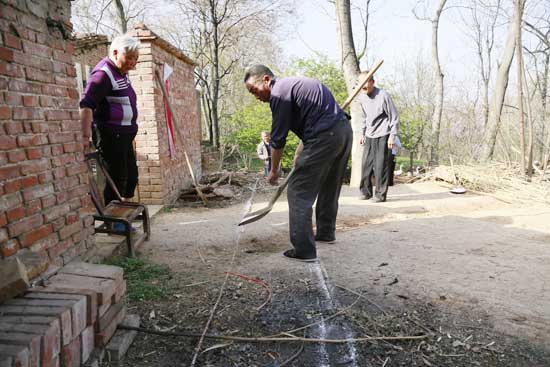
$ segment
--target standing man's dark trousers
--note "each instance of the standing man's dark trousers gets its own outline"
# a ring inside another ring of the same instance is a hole
[[[360,184],[360,189],[363,195],[369,198],[373,197],[372,175],[375,175],[375,182],[376,190],[373,194],[380,200],[385,201],[387,195],[389,179],[389,173],[392,156],[392,152],[387,145],[389,135],[377,138],[365,138],[364,148],[362,160],[362,176]]]
[[[338,207],[338,200],[352,144],[352,129],[347,119],[339,122],[331,129],[322,132],[313,138],[304,142],[304,148],[296,163],[296,171],[290,179],[287,193],[289,208],[289,222],[290,240],[296,251],[296,256],[303,258],[312,258],[316,257],[315,239],[312,224],[312,206],[317,198],[316,213],[317,235],[334,236],[335,232]]]
[[[134,196],[134,192],[138,181],[138,172],[133,144],[134,139],[136,134],[129,134],[117,133],[104,129],[100,129],[100,151],[108,172],[115,184],[118,191],[123,198],[130,198]],[[107,182],[104,191],[104,195],[105,205],[114,200],[118,200],[118,198]]]

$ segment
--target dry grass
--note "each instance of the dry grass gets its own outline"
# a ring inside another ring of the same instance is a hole
[[[489,194],[504,201],[518,203],[537,203],[550,205],[550,181],[548,181],[548,174],[543,181],[541,176],[538,172],[533,176],[531,182],[527,181],[526,176],[522,175],[519,167],[510,166],[500,163],[492,163],[485,165],[471,165],[439,166],[430,171],[426,175],[426,179],[440,180],[453,184],[459,184],[470,190]]]

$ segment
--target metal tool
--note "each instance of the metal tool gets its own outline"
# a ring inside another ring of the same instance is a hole
[[[266,207],[249,213],[244,217],[241,220],[238,224],[238,226],[245,225],[256,221],[262,218],[268,214],[272,209],[275,203],[282,193],[288,184],[289,180],[295,172],[297,168],[293,168],[286,178],[284,180],[278,187],[275,193],[271,199]],[[372,67],[364,78],[361,80],[341,107],[343,109],[347,108],[361,90],[382,64],[384,60],[380,60],[377,64]]]

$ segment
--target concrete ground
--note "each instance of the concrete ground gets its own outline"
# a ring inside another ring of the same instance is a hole
[[[409,298],[451,309],[479,310],[491,315],[493,324],[497,331],[524,338],[550,350],[550,208],[536,205],[525,207],[505,203],[492,197],[471,194],[455,195],[449,193],[449,187],[429,182],[391,187],[386,203],[357,200],[357,190],[343,187],[337,226],[337,242],[333,244],[318,244],[319,264],[307,264],[290,261],[281,255],[288,247],[288,207],[283,194],[270,214],[260,221],[241,227],[235,226],[250,207],[245,204],[215,209],[181,209],[161,213],[153,219],[153,239],[141,249],[142,254],[156,262],[168,264],[173,271],[197,271],[207,278],[209,269],[219,277],[219,271],[234,271],[263,279],[268,283],[282,280],[298,282],[308,281],[329,299],[332,286],[343,285],[351,289],[367,289],[394,303],[406,305]],[[252,197],[252,210],[262,207],[269,199],[269,193]],[[189,283],[203,279],[190,279]]]

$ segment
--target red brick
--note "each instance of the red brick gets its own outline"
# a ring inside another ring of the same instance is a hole
[[[60,241],[56,244],[48,249],[48,254],[51,259],[57,258],[59,257],[64,253],[71,247],[75,244],[74,243],[71,239],[65,239],[67,240],[62,240]],[[54,229],[57,228],[55,224],[56,223],[53,223],[54,227]],[[64,218],[61,218],[61,220],[64,224]],[[59,228],[63,228],[62,226]]]
[[[40,366],[41,338],[39,335],[26,334],[22,333],[12,332],[0,332],[0,344],[5,344],[17,346],[23,346],[29,349],[29,366]]]
[[[53,75],[51,73],[45,72],[41,70],[28,66],[25,68],[26,76],[27,80],[36,81],[44,83],[54,83],[55,80]]]
[[[89,326],[83,331],[81,335],[82,351],[82,362],[85,363],[89,358],[95,346],[95,341],[94,328],[93,326]]]
[[[105,329],[95,334],[95,342],[96,346],[100,347],[105,346],[112,337],[116,331],[118,326],[124,319],[126,315],[126,308],[122,307],[118,314],[113,318]]]
[[[80,334],[86,328],[86,315],[87,309],[85,296],[81,296],[74,299],[50,299],[22,298],[18,298],[6,301],[5,305],[9,306],[32,307],[52,307],[70,309],[72,320],[72,333],[73,337]]]
[[[86,164],[84,162],[69,166],[66,168],[67,176],[72,176],[81,173],[87,172],[88,169]]]
[[[43,85],[42,88],[42,94],[57,97],[66,97],[68,94],[67,88],[58,86],[52,85]]]
[[[11,118],[12,114],[12,110],[10,107],[6,106],[0,106],[0,120],[6,120]]]
[[[53,226],[55,232],[59,231],[61,228],[65,226],[65,219],[62,217],[57,219],[52,222]]]
[[[22,105],[22,95],[19,93],[11,92],[7,92],[7,90],[4,94],[5,103],[8,105],[13,106],[18,106]]]
[[[46,184],[54,181],[53,174],[50,170],[38,174],[38,175],[39,182],[42,184]]]
[[[109,279],[103,279],[84,276],[65,274],[57,274],[49,279],[47,283],[48,287],[71,289],[83,289],[95,292],[98,306],[102,305],[107,302],[109,302],[114,295],[116,290],[116,283]]]
[[[9,239],[7,230],[4,228],[0,228],[0,243],[6,242]]]
[[[45,135],[35,134],[28,134],[24,135],[21,135],[17,136],[17,145],[20,147],[39,146],[47,143],[47,138]]]
[[[37,96],[25,95],[27,96],[23,96],[23,105],[26,106],[31,107],[38,106],[39,104],[39,96]]]
[[[3,60],[10,62],[13,62],[14,60],[14,51],[10,49],[4,47],[0,47],[0,59]]]
[[[4,212],[11,209],[16,207],[22,204],[22,198],[20,193],[16,191],[16,193],[9,194],[5,194],[1,196],[0,197],[0,212]],[[0,188],[2,188],[2,185],[0,185]]]
[[[28,217],[16,222],[10,223],[8,226],[8,230],[11,238],[18,236],[26,231],[31,230],[40,226],[43,224],[42,215],[34,215],[29,217]]]
[[[9,241],[0,244],[0,251],[3,258],[6,258],[10,256],[14,255],[18,252],[20,248],[17,240],[7,240]]]
[[[42,122],[35,121],[31,122],[32,132],[37,134],[42,133],[46,133],[50,131],[50,124],[46,122]]]
[[[45,238],[53,232],[53,228],[51,224],[47,224],[39,228],[26,233],[20,236],[20,243],[22,247],[28,247],[36,242]]]
[[[64,133],[62,133],[48,134],[48,136],[50,144],[65,143],[74,141],[74,133],[68,132]]]
[[[30,160],[39,159],[43,157],[43,153],[42,148],[27,148],[26,150],[27,158]]]
[[[19,177],[20,173],[20,165],[11,165],[9,166],[5,166],[0,168],[0,181],[11,179],[17,177]]]
[[[44,218],[45,223],[49,223],[60,217],[62,217],[70,211],[69,205],[65,204],[63,204],[51,208],[43,212]],[[54,199],[55,201],[55,197],[54,195]]]
[[[36,176],[26,176],[21,179],[21,184],[23,188],[27,188],[38,185],[38,177]]]
[[[8,222],[6,214],[2,213],[0,213],[0,227],[4,227],[7,223]]]
[[[45,107],[53,107],[55,106],[56,98],[55,98],[48,96],[39,96],[40,106]]]
[[[54,145],[51,147],[52,151],[52,156],[58,156],[64,153],[64,150],[62,145]]]
[[[1,357],[0,358],[0,366],[29,366],[30,360],[30,352],[27,346],[20,345],[16,345],[0,344]],[[3,357],[5,355],[8,361],[7,364],[2,364],[4,360]]]
[[[126,293],[127,289],[127,285],[125,280],[123,280],[117,287],[115,295],[115,303],[117,303],[121,300],[122,300]]]
[[[16,120],[43,120],[44,118],[44,114],[43,110],[39,108],[23,107],[14,107],[13,110],[13,119]]]
[[[78,232],[81,228],[82,227],[80,222],[79,222],[68,225],[62,228],[59,232],[60,239],[63,240],[69,237],[73,234]]]
[[[15,179],[13,180],[4,182],[4,189],[6,194],[12,193],[20,190],[21,186],[21,182],[20,179]]]
[[[65,153],[70,153],[78,151],[82,148],[81,147],[80,143],[74,142],[70,142],[72,143],[65,143],[63,144],[63,148]]]
[[[10,223],[18,220],[24,217],[26,212],[25,208],[23,207],[17,207],[6,212],[7,218]]]
[[[4,124],[4,128],[5,128],[7,134],[11,135],[15,135],[23,133],[23,126],[21,122],[9,122]]]
[[[59,322],[54,322],[49,325],[47,324],[29,324],[24,322],[20,323],[10,323],[4,322],[0,317],[0,332],[7,333],[16,333],[36,335],[42,338],[41,350],[41,358],[42,362],[41,366],[45,367],[48,366],[53,367],[50,363],[61,351],[61,338]]]
[[[26,160],[26,156],[24,150],[11,150],[13,151],[8,151],[8,159],[10,163],[16,163],[21,161]]]
[[[35,200],[48,195],[54,194],[54,189],[52,184],[44,184],[46,185],[35,186],[26,189],[22,192],[24,200],[27,201]]]
[[[9,150],[13,149],[17,147],[17,141],[15,137],[13,136],[4,135],[0,135],[0,150]]]
[[[72,213],[67,215],[66,216],[66,224],[69,225],[74,223],[78,221],[79,221],[80,217],[78,213]]]
[[[81,355],[81,341],[79,336],[72,341],[69,345],[63,347],[62,360],[62,365],[65,367],[80,367]]]
[[[33,200],[26,202],[26,214],[27,216],[31,216],[37,213],[41,212],[42,208],[40,199],[37,199]]]
[[[52,207],[56,203],[56,199],[55,195],[48,195],[48,196],[41,198],[41,200],[42,208],[45,209]]]
[[[66,192],[58,192],[56,195],[57,203],[60,204],[68,201],[68,196]]]
[[[37,298],[46,298],[49,296],[43,296],[40,294],[56,294],[50,297],[52,298],[63,299],[75,299],[71,297],[79,297],[84,296],[86,297],[87,311],[87,326],[92,326],[95,324],[97,317],[97,296],[96,292],[88,289],[68,288],[58,288],[51,286],[47,287],[38,287],[32,288],[32,297]]]
[[[42,92],[42,88],[40,84],[32,82],[13,79],[11,79],[8,83],[8,89],[12,91],[13,91],[36,94],[41,94]]]
[[[50,163],[48,159],[39,159],[41,160],[37,160],[29,161],[21,163],[21,172],[25,175],[34,174],[45,171],[46,170],[50,168]]]
[[[17,49],[21,50],[22,48],[21,40],[17,37],[9,33],[5,32],[4,33],[4,45],[8,47]]]

